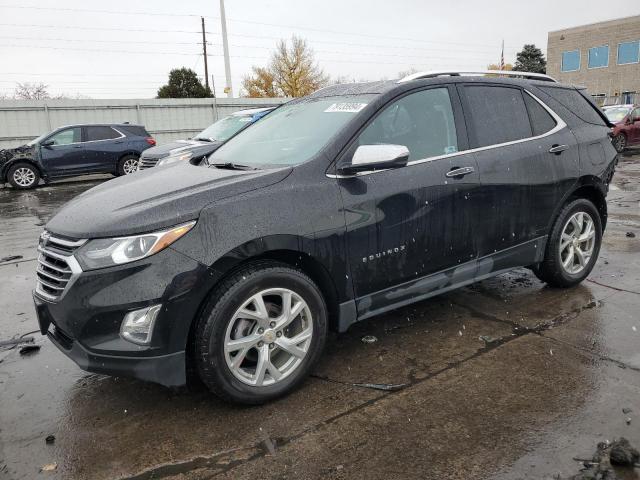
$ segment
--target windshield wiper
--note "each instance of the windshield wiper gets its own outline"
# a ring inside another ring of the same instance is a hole
[[[209,142],[215,142],[216,140],[211,138],[199,137],[195,137],[194,140]]]
[[[258,168],[256,167],[240,164],[229,162],[225,162],[223,163],[214,163],[208,164],[211,166],[222,169],[241,170],[258,170]]]

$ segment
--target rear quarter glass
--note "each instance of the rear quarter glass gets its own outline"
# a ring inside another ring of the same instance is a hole
[[[573,88],[568,88],[540,86],[537,87],[553,98],[582,120],[588,123],[603,126],[608,126],[608,121],[604,115],[597,106],[584,96],[581,91]]]
[[[116,126],[116,128],[120,130],[129,135],[145,137],[151,137],[144,127],[140,126],[126,125],[127,126]]]

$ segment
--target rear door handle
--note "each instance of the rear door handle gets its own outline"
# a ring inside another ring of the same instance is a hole
[[[555,154],[558,155],[569,148],[569,146],[567,145],[561,145],[555,144],[549,149],[549,153]]]
[[[461,178],[466,175],[473,173],[476,170],[472,167],[468,166],[469,167],[454,168],[445,174],[446,177],[451,178]]]

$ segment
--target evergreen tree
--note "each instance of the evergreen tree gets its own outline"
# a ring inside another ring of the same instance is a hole
[[[520,71],[546,74],[546,61],[542,52],[542,51],[533,44],[525,44],[522,50],[517,54],[516,61],[513,70],[516,71]]]

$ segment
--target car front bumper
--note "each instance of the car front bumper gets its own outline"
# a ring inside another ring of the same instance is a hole
[[[186,384],[186,348],[191,325],[208,290],[209,273],[206,267],[177,251],[168,248],[143,260],[120,266],[82,272],[59,301],[53,302],[34,292],[33,296],[41,333],[46,336],[65,354],[85,370],[108,375],[132,377],[169,386],[177,386]],[[153,333],[150,345],[138,345],[121,338],[120,331],[122,321],[128,312],[160,303],[162,308],[153,328]]]

